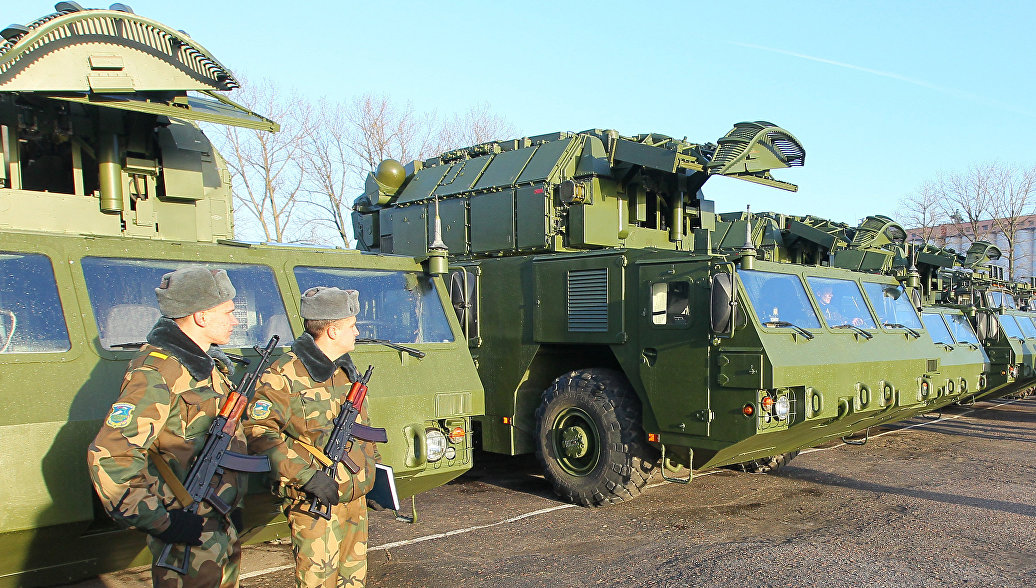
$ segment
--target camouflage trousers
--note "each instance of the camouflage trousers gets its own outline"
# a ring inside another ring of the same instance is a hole
[[[152,583],[155,588],[237,588],[240,570],[241,550],[240,540],[232,524],[221,523],[211,524],[207,520],[206,527],[201,536],[202,546],[191,546],[188,572],[183,575],[169,569],[157,566],[157,561],[166,544],[152,536],[148,535],[148,546],[152,553]],[[167,561],[174,565],[181,566],[184,555],[184,544],[175,544]],[[215,526],[215,530],[207,529]]]
[[[331,507],[331,519],[327,520],[306,512],[310,505],[308,500],[296,500],[289,503],[284,512],[291,531],[292,549],[296,559],[296,583],[297,587],[362,588],[365,584],[367,566],[366,557],[368,533],[368,516],[365,496],[352,501]]]

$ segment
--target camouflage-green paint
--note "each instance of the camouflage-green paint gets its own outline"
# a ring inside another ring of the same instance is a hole
[[[227,164],[195,122],[200,120],[276,131],[276,123],[209,95],[236,88],[237,78],[196,41],[176,31],[190,23],[169,26],[120,10],[73,10],[69,2],[66,11],[28,23],[29,34],[0,42],[0,68],[8,74],[0,83],[0,124],[8,128],[4,165],[0,167],[0,198],[6,211],[0,217],[0,262],[10,253],[44,255],[61,303],[53,315],[68,328],[67,349],[32,353],[0,351],[0,434],[17,442],[0,451],[0,468],[18,483],[0,486],[4,515],[0,531],[0,586],[65,583],[147,561],[140,532],[118,530],[106,513],[94,506],[94,492],[84,454],[109,414],[134,350],[102,345],[104,315],[95,316],[82,265],[83,257],[115,258],[127,263],[256,264],[270,269],[274,302],[285,309],[283,329],[301,334],[295,265],[422,274],[424,267],[412,257],[366,256],[353,251],[254,245],[234,242],[230,178]],[[400,493],[407,497],[451,480],[471,467],[470,416],[483,410],[482,390],[456,320],[450,320],[453,341],[415,344],[428,355],[421,361],[383,346],[364,345],[353,354],[358,362],[375,364],[378,397],[369,401],[374,420],[387,428],[392,441],[381,454],[386,463],[395,467]],[[287,535],[286,520],[275,515],[267,487],[254,475],[245,509],[246,539],[264,540]],[[419,439],[427,427],[460,426],[468,432],[455,457],[428,464]],[[9,299],[0,297],[0,349],[11,326]],[[450,304],[441,279],[431,279],[435,305]],[[119,100],[97,99],[117,88]],[[239,294],[254,301],[257,294],[238,287]],[[229,350],[254,357],[249,347]],[[157,510],[150,522],[161,525]]]

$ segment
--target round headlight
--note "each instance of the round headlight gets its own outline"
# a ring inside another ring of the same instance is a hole
[[[786,419],[790,412],[790,402],[787,396],[779,396],[774,403],[774,410],[777,417],[782,420]]]
[[[438,429],[431,428],[426,430],[427,461],[432,462],[440,460],[443,456],[446,450],[447,444],[447,437]]]

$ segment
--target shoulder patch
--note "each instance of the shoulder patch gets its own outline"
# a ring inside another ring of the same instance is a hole
[[[111,411],[105,422],[105,424],[113,428],[124,428],[130,421],[135,406],[127,403],[116,403],[112,405]]]
[[[266,400],[256,400],[250,408],[249,413],[250,417],[255,420],[262,420],[266,418],[270,415],[272,404]]]

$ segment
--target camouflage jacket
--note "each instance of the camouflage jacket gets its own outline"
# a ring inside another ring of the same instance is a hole
[[[209,426],[233,385],[218,364],[181,331],[174,321],[162,317],[148,336],[148,343],[129,364],[120,393],[88,452],[88,464],[95,489],[107,511],[117,522],[154,534],[163,532],[169,525],[167,510],[182,508],[168,485],[161,479],[148,454],[148,448],[155,447],[182,482],[193,460],[203,447]],[[245,475],[227,469],[219,482],[217,493],[228,505],[239,506],[244,494]],[[246,451],[245,438],[240,428],[229,449],[242,454]],[[218,516],[206,503],[201,503],[198,513],[203,516]]]
[[[323,451],[352,382],[357,378],[356,368],[347,354],[333,362],[317,347],[311,335],[304,333],[294,343],[290,352],[275,361],[259,381],[254,399],[249,408],[245,429],[250,452],[266,454],[269,458],[276,485],[275,491],[283,497],[294,498],[301,496],[300,489],[323,466],[298,441]],[[362,469],[354,475],[343,464],[338,464],[336,478],[339,482],[341,500],[348,502],[366,494],[373,487],[376,452],[375,443],[351,439],[348,455]],[[369,425],[366,399],[360,409],[359,423]]]

